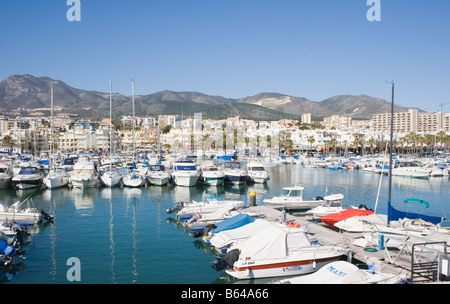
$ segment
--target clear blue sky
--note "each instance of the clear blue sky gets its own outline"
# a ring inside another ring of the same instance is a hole
[[[81,0],[81,22],[69,22],[65,16],[69,8],[64,0],[0,0],[0,80],[14,74],[28,74],[59,79],[74,87],[88,90],[109,91],[109,79],[113,79],[115,92],[131,96],[131,79],[135,78],[136,94],[143,95],[165,90],[184,91],[195,91],[232,98],[246,97],[262,92],[276,92],[320,101],[335,95],[346,94],[364,94],[390,100],[390,86],[384,82],[394,80],[396,84],[396,103],[405,106],[414,106],[431,111],[438,110],[440,103],[450,102],[450,0],[381,0],[381,22],[370,22],[365,18],[369,7],[366,0],[110,0]],[[450,112],[450,104],[443,107],[445,112]]]

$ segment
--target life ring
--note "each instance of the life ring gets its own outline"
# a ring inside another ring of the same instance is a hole
[[[293,222],[287,222],[286,225],[287,227],[298,228],[300,227],[300,224]]]

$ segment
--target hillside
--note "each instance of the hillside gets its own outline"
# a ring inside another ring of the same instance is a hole
[[[198,92],[176,92],[167,90],[147,95],[135,96],[135,111],[137,115],[182,114],[186,116],[191,116],[198,112],[202,113],[204,118],[221,119],[238,115],[245,119],[262,120],[279,120],[284,118],[299,119],[302,114],[311,113],[313,117],[321,118],[335,114],[343,115],[361,119],[370,119],[374,114],[390,112],[390,102],[381,99],[363,95],[356,96],[350,95],[335,96],[319,102],[310,101],[306,98],[290,96],[277,93],[262,93],[252,96],[239,99],[232,99],[219,96],[208,95]],[[47,77],[36,77],[29,75],[13,75],[0,82],[0,113],[4,115],[31,115],[35,112],[48,113],[50,106],[50,83],[54,82],[54,97],[55,105],[61,113],[75,114],[81,117],[104,117],[109,115],[109,93],[76,89],[59,80],[54,80]],[[132,106],[130,97],[115,93],[113,97],[113,114],[118,116],[125,115],[130,115]],[[407,111],[407,108],[396,106],[395,111]]]

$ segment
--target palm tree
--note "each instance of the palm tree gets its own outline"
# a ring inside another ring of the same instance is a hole
[[[308,135],[307,140],[310,145],[310,151],[312,151],[312,145],[315,141],[315,138],[313,136],[309,136]]]
[[[374,150],[373,152],[373,147],[376,146],[376,142],[374,138],[371,138],[369,139],[365,142],[369,145],[370,151],[370,153],[373,154]]]
[[[442,146],[443,146],[445,142],[446,132],[442,131],[441,131],[436,134],[436,143],[439,143],[441,147],[441,151],[442,150]]]
[[[5,136],[4,136],[2,140],[2,144],[3,146],[7,146],[11,148],[11,153],[13,149],[14,148],[12,147],[16,145],[15,139],[14,141],[14,138],[13,140],[11,136],[7,135]]]

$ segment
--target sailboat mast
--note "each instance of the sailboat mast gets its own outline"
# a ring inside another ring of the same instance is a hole
[[[109,155],[110,153],[109,159],[110,157],[110,172],[112,172],[112,80],[110,80],[110,131],[110,150]]]
[[[392,156],[393,150],[392,152],[393,146],[393,130],[394,110],[394,89],[395,85],[394,82],[391,82],[392,88],[391,107],[391,111],[390,132],[390,147],[389,168],[389,173],[388,194],[388,204],[391,204],[391,198],[392,178],[392,170],[393,160]],[[387,225],[390,225],[390,220],[389,215],[388,213]]]
[[[133,128],[132,132],[133,148],[133,160],[135,160],[135,109],[134,92],[134,78],[132,81],[132,118],[133,116],[132,122]]]
[[[50,153],[49,158],[50,166],[50,170],[53,169],[53,165],[52,158],[54,141],[53,136],[53,124],[54,124],[53,120],[54,112],[53,114],[54,108],[54,96],[53,81],[51,81],[51,110],[50,129],[51,134],[50,139],[51,143],[50,144]]]

